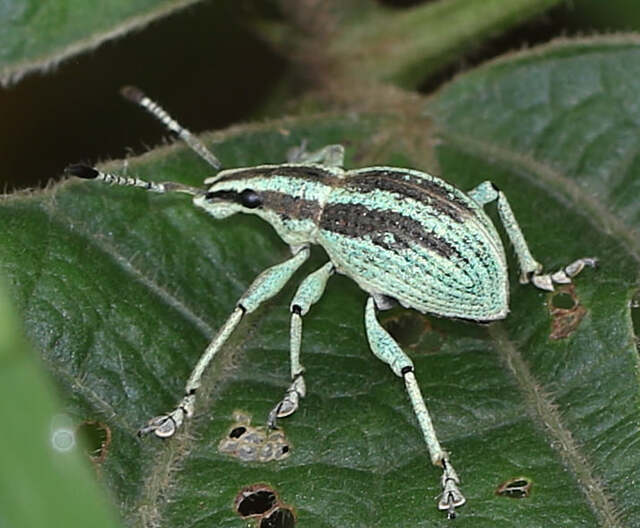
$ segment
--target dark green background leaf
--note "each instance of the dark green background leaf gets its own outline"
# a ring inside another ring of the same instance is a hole
[[[416,88],[429,77],[465,54],[478,49],[482,43],[494,38],[528,20],[533,19],[561,2],[556,0],[473,0],[447,0],[421,3],[406,10],[372,9],[362,9],[360,4],[367,5],[371,2],[356,3],[357,7],[348,19],[351,25],[330,42],[330,49],[344,70],[340,74],[361,78],[383,79],[407,88]]]
[[[5,227],[0,263],[31,336],[62,388],[71,395],[68,412],[78,420],[97,419],[110,425],[114,441],[101,473],[129,522],[192,527],[246,525],[233,511],[233,500],[240,487],[268,482],[297,513],[300,527],[442,526],[447,523],[435,508],[440,472],[431,467],[401,382],[368,352],[362,323],[365,295],[344,277],[331,278],[327,294],[305,319],[303,358],[309,393],[296,415],[281,422],[293,449],[288,460],[265,464],[244,464],[218,452],[217,445],[232,424],[232,412],[243,409],[259,425],[288,384],[288,302],[302,276],[323,262],[321,250],[277,298],[243,323],[206,378],[196,417],[186,430],[168,442],[135,439],[135,430],[148,418],[173,407],[202,348],[256,274],[287,257],[287,250],[269,227],[248,216],[217,222],[191,207],[186,196],[150,196],[139,191],[73,181],[40,194],[9,197],[0,206],[0,223]],[[608,121],[611,130],[635,130],[633,94],[638,92],[633,72],[640,67],[640,53],[634,43],[588,43],[550,48],[489,66],[450,85],[428,105],[445,142],[438,150],[442,175],[465,189],[491,178],[505,190],[535,254],[550,270],[581,256],[599,256],[602,269],[585,271],[576,281],[577,298],[588,311],[575,333],[565,340],[550,341],[549,294],[518,284],[512,258],[512,313],[506,321],[487,328],[396,311],[383,315],[390,328],[418,328],[417,332],[398,332],[403,346],[411,352],[439,434],[460,473],[469,502],[455,523],[461,527],[635,526],[638,515],[638,364],[628,303],[636,287],[635,203],[622,191],[611,200],[612,179],[625,173],[630,190],[636,181],[631,161],[622,171],[616,141],[594,142],[594,127]],[[348,144],[347,165],[396,164],[426,169],[427,153],[417,154],[406,145],[419,143],[426,127],[410,126],[399,117],[352,115],[348,118],[330,116],[241,128],[215,138],[215,151],[228,167],[282,161],[288,148],[308,137],[313,148],[336,141]],[[172,146],[130,163],[129,172],[156,180],[172,179],[198,185],[209,172],[193,154]],[[518,501],[495,496],[498,484],[521,475],[533,481],[532,497]],[[607,76],[595,74],[613,65]]]
[[[70,56],[90,50],[105,41],[145,25],[180,8],[193,3],[198,0],[111,0],[107,2],[88,2],[81,0],[58,0],[51,2],[36,0],[1,0],[0,9],[0,85],[21,78],[27,71],[48,69]]]

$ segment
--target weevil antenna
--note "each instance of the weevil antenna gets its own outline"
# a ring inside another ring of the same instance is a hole
[[[86,165],[78,164],[68,166],[64,173],[86,179],[92,179],[115,185],[129,186],[141,188],[150,191],[159,193],[176,192],[180,192],[196,196],[204,193],[204,190],[194,187],[175,182],[152,182],[133,177],[127,177],[109,173],[102,172],[95,168]]]
[[[187,143],[187,145],[208,163],[216,169],[220,169],[222,165],[215,155],[199,140],[189,131],[183,127],[168,114],[165,110],[152,100],[147,97],[140,89],[132,86],[124,86],[120,91],[122,96],[144,108],[167,128]]]

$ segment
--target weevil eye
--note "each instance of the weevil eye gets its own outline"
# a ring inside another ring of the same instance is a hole
[[[262,205],[262,200],[260,196],[254,191],[250,189],[244,189],[240,194],[240,202],[242,206],[253,209]]]

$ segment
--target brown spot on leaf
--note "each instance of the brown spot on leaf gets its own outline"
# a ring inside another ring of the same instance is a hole
[[[548,304],[550,313],[552,318],[550,338],[556,340],[563,339],[569,336],[576,330],[587,311],[580,303],[575,292],[575,288],[573,284],[568,284],[557,288],[550,297]]]
[[[380,320],[384,327],[399,344],[404,348],[427,353],[436,352],[440,349],[443,341],[443,332],[434,328],[430,320],[426,317],[418,312],[406,310],[399,311],[393,310],[393,313]]]
[[[517,477],[507,480],[498,486],[495,492],[497,496],[507,497],[516,499],[527,498],[530,494],[532,485],[532,481],[525,477]]]

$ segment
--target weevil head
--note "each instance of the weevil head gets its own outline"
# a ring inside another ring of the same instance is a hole
[[[311,235],[315,228],[320,212],[317,197],[319,182],[309,181],[291,174],[287,174],[287,166],[264,166],[226,170],[204,183],[212,183],[207,192],[194,198],[194,204],[202,208],[216,218],[221,219],[238,212],[258,215],[270,223],[284,241],[291,245],[298,245],[311,241]]]

